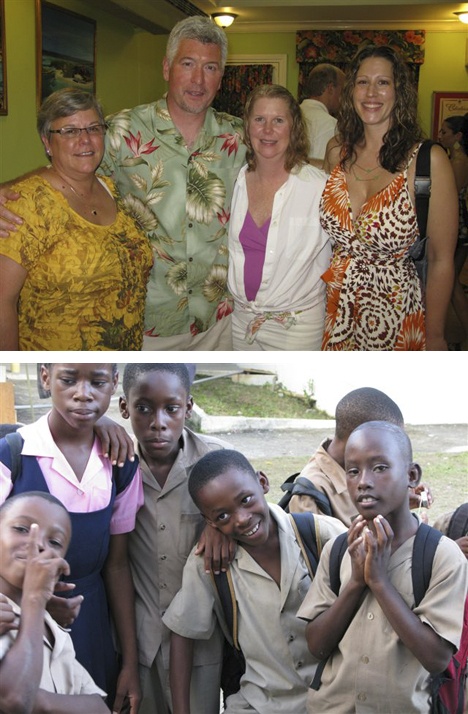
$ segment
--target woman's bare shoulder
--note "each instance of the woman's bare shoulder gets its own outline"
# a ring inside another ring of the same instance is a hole
[[[332,137],[329,141],[327,145],[324,163],[323,167],[326,172],[329,173],[333,170],[340,161],[341,153],[341,149],[342,145],[336,137]]]

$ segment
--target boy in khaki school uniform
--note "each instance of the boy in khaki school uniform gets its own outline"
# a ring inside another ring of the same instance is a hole
[[[225,714],[305,714],[307,690],[314,673],[316,665],[308,650],[305,638],[305,624],[295,615],[310,586],[310,576],[289,516],[278,506],[266,502],[265,495],[269,489],[268,479],[262,472],[257,473],[242,453],[231,450],[213,452],[203,457],[193,469],[189,479],[189,490],[208,523],[236,541],[238,546],[230,569],[238,607],[238,638],[246,663],[246,670],[241,679],[239,691],[227,697]],[[199,558],[192,551],[184,570],[182,586],[162,620],[173,632],[171,643],[171,687],[173,696],[174,714],[201,714],[202,710],[191,708],[188,699],[193,645],[212,636],[219,629],[224,617],[210,574],[205,571]],[[322,516],[316,516],[322,544],[345,529],[337,519]]]
[[[335,412],[335,434],[322,442],[300,473],[300,477],[308,479],[316,488],[327,496],[331,507],[331,514],[349,527],[358,512],[349,492],[344,467],[344,457],[347,440],[355,428],[368,421],[386,421],[404,427],[403,415],[395,402],[383,392],[374,388],[364,387],[349,392],[338,402]],[[293,495],[289,504],[290,513],[309,511],[313,513],[321,513],[316,501],[309,495]],[[411,508],[419,507],[420,493],[428,487],[421,483],[411,494]],[[432,505],[432,496],[428,491],[428,506]]]
[[[143,698],[139,714],[169,714],[172,710],[168,676],[170,632],[161,619],[182,584],[182,572],[188,555],[197,542],[204,527],[204,520],[189,494],[188,477],[191,469],[201,456],[213,450],[224,449],[228,444],[214,437],[198,435],[185,427],[185,420],[190,417],[193,403],[190,393],[191,384],[186,364],[127,364],[123,376],[124,397],[119,401],[123,418],[130,418],[133,432],[138,442],[137,450],[143,480],[144,504],[138,513],[135,529],[129,537],[129,555],[135,588],[137,635]],[[216,632],[211,640],[197,643],[194,658],[194,675],[192,681],[192,707],[197,714],[219,714],[220,666],[222,654],[222,637]]]
[[[468,586],[468,569],[466,560],[456,544],[442,536],[434,557],[430,584],[419,606],[415,607],[411,578],[413,541],[420,524],[408,508],[408,490],[419,483],[422,469],[413,462],[410,440],[401,428],[385,422],[370,422],[360,426],[349,436],[345,453],[345,467],[349,492],[359,513],[348,531],[348,547],[340,568],[341,587],[338,596],[331,590],[329,567],[331,543],[325,545],[314,582],[297,616],[308,620],[306,633],[310,651],[318,659],[328,659],[322,675],[322,683],[318,690],[310,689],[308,695],[308,713],[331,711],[335,714],[378,713],[428,714],[430,710],[429,673],[439,673],[445,669],[460,643],[465,598]]]

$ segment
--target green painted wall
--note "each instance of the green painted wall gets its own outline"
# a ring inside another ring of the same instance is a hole
[[[104,12],[81,4],[78,0],[54,0],[57,5],[97,20],[97,93],[106,111],[110,112],[153,100],[164,92],[165,84],[160,70],[167,37],[154,35],[134,28]],[[9,180],[43,163],[44,155],[35,127],[36,95],[35,0],[5,0],[6,55],[7,59],[8,116],[0,116],[0,181]],[[436,91],[468,91],[468,70],[465,66],[465,55],[468,42],[468,30],[456,32],[426,32],[426,60],[420,75],[420,117],[426,132],[431,133],[432,93]],[[249,34],[228,32],[230,54],[288,54],[287,86],[295,94],[297,90],[298,71],[295,59],[295,33],[263,33]]]
[[[0,181],[8,180],[44,163],[44,154],[35,126],[37,108],[36,99],[36,43],[35,0],[5,0],[8,116],[0,116]],[[102,11],[85,8],[78,0],[62,0],[56,4],[67,9],[97,20],[96,41],[96,81],[97,93],[107,113],[153,100],[164,92],[165,84],[160,70],[167,37],[154,35],[134,28]]]

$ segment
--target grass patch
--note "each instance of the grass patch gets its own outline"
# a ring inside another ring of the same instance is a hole
[[[291,393],[280,384],[274,385],[253,386],[235,383],[229,378],[223,378],[192,385],[192,395],[197,405],[209,415],[275,418],[324,419],[332,418],[327,413],[315,408],[313,398],[309,395],[302,396]]]
[[[433,506],[428,510],[429,521],[431,525],[436,518],[445,513],[454,509],[468,499],[466,476],[468,469],[468,453],[455,454],[437,453],[421,456],[416,453],[414,459],[421,465],[423,472],[423,481],[429,484],[434,498]],[[251,459],[254,468],[265,472],[270,482],[270,491],[267,495],[267,500],[273,503],[277,503],[283,494],[280,487],[284,480],[290,475],[301,470],[307,462],[308,457],[295,457],[284,456],[268,459]]]

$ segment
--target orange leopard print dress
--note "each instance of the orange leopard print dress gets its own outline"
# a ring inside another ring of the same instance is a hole
[[[416,214],[408,191],[407,169],[395,177],[390,184],[367,201],[354,221],[344,172],[338,164],[331,174],[325,187],[320,206],[321,224],[328,233],[334,245],[331,265],[321,278],[327,283],[326,319],[322,350],[425,350],[425,325],[422,287],[408,250],[418,236]]]

